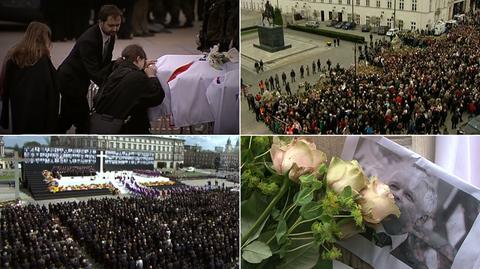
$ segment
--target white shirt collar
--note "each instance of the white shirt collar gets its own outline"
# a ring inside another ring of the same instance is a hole
[[[104,46],[106,41],[111,38],[110,37],[110,36],[104,33],[99,23],[98,27],[99,26],[102,36],[102,45]]]

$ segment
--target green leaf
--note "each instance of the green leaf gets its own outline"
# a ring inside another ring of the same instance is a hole
[[[316,264],[318,260],[319,256],[319,247],[312,243],[311,245],[292,252],[287,252],[281,262],[276,268],[279,269],[289,269],[293,268],[298,269],[309,269],[313,268]],[[289,247],[292,249],[297,246],[293,245]],[[304,244],[309,242],[307,241],[302,243]]]
[[[299,179],[302,185],[304,184],[308,184],[309,186],[312,182],[316,181],[316,178],[314,174],[306,174],[308,175],[303,175],[299,177]]]
[[[257,192],[254,192],[249,199],[241,202],[241,231],[242,235],[246,234],[252,227],[257,220],[268,205],[268,201]]]
[[[291,242],[293,242],[289,239],[287,237],[284,243],[279,250],[275,252],[275,254],[279,254],[280,258],[283,259],[289,248],[290,245],[291,247]]]
[[[317,180],[313,182],[312,183],[311,187],[316,190],[318,190],[322,188],[323,183],[320,181]]]
[[[341,194],[341,197],[346,199],[347,198],[353,197],[352,196],[353,194],[351,186],[346,186],[343,190]]]
[[[282,216],[280,220],[278,223],[278,225],[276,231],[276,235],[277,243],[280,245],[285,242],[285,235],[287,231],[287,225],[285,220]]]
[[[261,241],[256,240],[251,243],[245,247],[243,249],[242,258],[247,262],[256,264],[261,262],[266,259],[272,256],[272,253],[270,247],[265,243]]]
[[[274,208],[271,213],[272,218],[277,221],[281,220],[280,219],[279,217],[281,212],[276,208]]]
[[[314,190],[310,188],[303,188],[299,193],[296,200],[295,201],[296,204],[300,205],[304,205],[312,201],[313,199],[313,194]]]
[[[321,215],[321,204],[317,202],[313,201],[303,205],[300,209],[300,215],[301,215],[303,219],[308,219],[319,218]]]
[[[324,164],[323,164],[317,168],[317,172],[318,176],[319,176],[323,175],[327,173],[327,166]]]

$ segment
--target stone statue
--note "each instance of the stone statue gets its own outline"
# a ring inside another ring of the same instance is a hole
[[[272,5],[271,5],[268,0],[265,4],[265,9],[262,13],[262,23],[264,26],[264,22],[265,18],[266,18],[270,26],[272,24],[274,16],[274,9]]]

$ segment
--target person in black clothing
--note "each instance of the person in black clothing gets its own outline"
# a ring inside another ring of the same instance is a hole
[[[87,98],[88,89],[91,79],[96,85],[101,85],[111,71],[112,63],[111,64],[112,53],[115,42],[115,36],[119,29],[122,14],[118,7],[111,5],[104,5],[99,12],[99,23],[94,25],[81,35],[70,53],[60,66],[58,70],[58,78],[60,90],[62,98],[58,133],[65,133],[73,125],[77,128],[75,133],[88,133],[89,111],[89,106]]]
[[[9,128],[9,106],[11,103],[12,121],[12,132],[16,134],[36,134],[55,133],[58,119],[59,95],[58,89],[56,84],[55,69],[50,59],[50,51],[49,49],[51,32],[47,25],[37,22],[33,22],[29,24],[22,40],[9,52],[6,58],[4,80],[0,88],[3,88],[2,95],[2,103],[3,101],[1,123],[4,128]]]
[[[112,116],[115,119],[125,120],[129,118],[127,122],[121,128],[120,133],[139,134],[149,133],[150,124],[147,111],[147,107],[159,105],[163,101],[165,94],[156,76],[156,69],[153,63],[147,63],[146,55],[142,47],[138,45],[128,45],[122,52],[122,57],[115,64],[115,69],[102,86],[95,101],[94,108],[96,114]],[[103,133],[102,130],[95,130],[91,129],[92,133]]]

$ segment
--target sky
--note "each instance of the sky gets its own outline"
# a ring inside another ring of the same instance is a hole
[[[224,147],[226,144],[229,137],[230,137],[233,148],[239,138],[238,136],[225,136],[211,135],[209,136],[192,136],[182,137],[186,140],[185,143],[187,145],[193,145],[197,144],[203,147],[201,148],[203,149],[210,150],[214,150],[215,146],[219,146]]]
[[[16,144],[17,144],[21,147],[25,142],[35,141],[41,144],[47,145],[49,141],[50,136],[4,136],[3,138],[6,147],[12,147]]]
[[[214,150],[215,147],[218,146],[224,147],[229,137],[230,138],[234,147],[238,139],[238,136],[227,136],[211,135],[206,136],[177,136],[177,137],[185,139],[185,145],[194,145],[199,144],[203,149],[210,150]],[[25,142],[34,141],[44,145],[48,144],[49,136],[4,136],[4,140],[6,147],[12,147],[16,144],[22,146]]]

